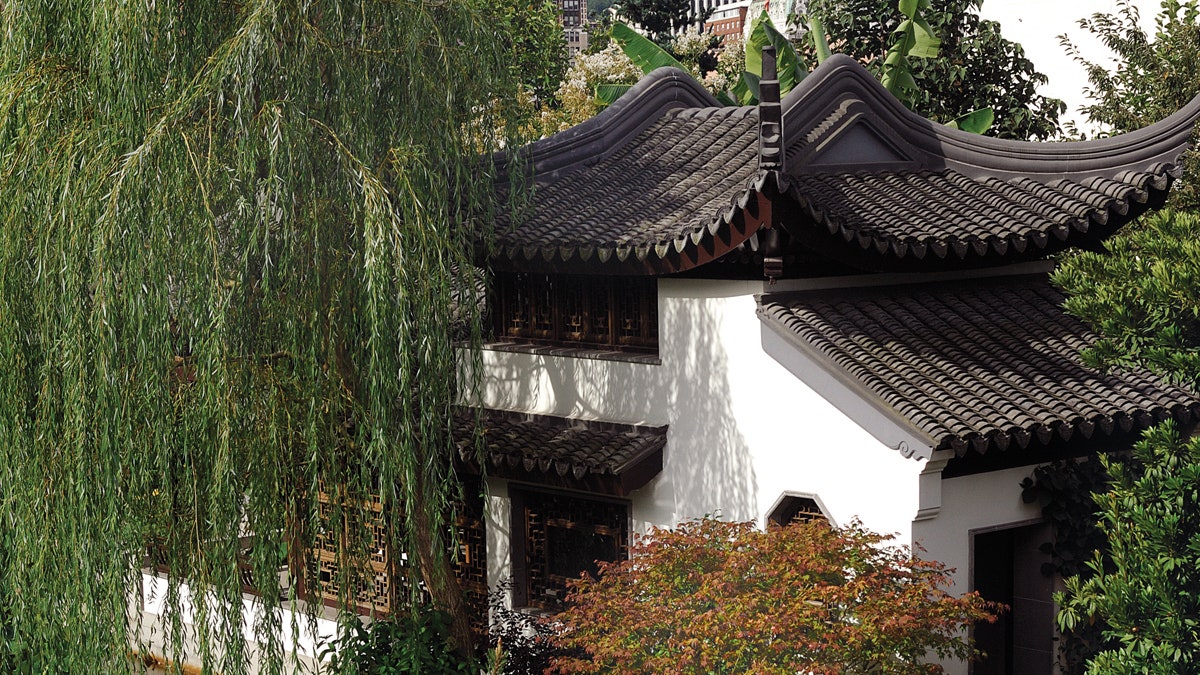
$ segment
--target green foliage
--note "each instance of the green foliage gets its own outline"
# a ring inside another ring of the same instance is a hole
[[[888,91],[911,107],[915,102],[920,89],[913,77],[911,59],[931,59],[937,57],[940,47],[940,40],[934,35],[933,30],[919,13],[929,9],[931,0],[899,0],[898,8],[903,18],[892,32],[892,43],[885,56],[880,72],[880,81]]]
[[[947,123],[946,126],[971,133],[980,134],[986,134],[987,130],[994,124],[995,117],[994,112],[990,107],[969,112]]]
[[[1046,139],[1059,134],[1058,118],[1064,107],[1061,101],[1044,98],[1036,93],[1036,87],[1046,81],[1025,56],[1020,45],[1003,39],[998,23],[980,20],[977,10],[981,0],[945,0],[919,12],[933,36],[940,40],[939,56],[911,62],[911,75],[915,93],[910,95],[912,109],[927,118],[944,123],[957,119],[973,111],[992,108],[996,121],[988,130],[988,135],[1019,139]],[[894,33],[909,20],[906,14],[897,14],[894,0],[811,0],[807,11],[822,20],[833,51],[848,54],[860,60],[878,77],[885,69]],[[817,61],[812,45],[802,45],[802,51],[809,64]]]
[[[208,668],[233,675],[250,668],[241,617],[243,562],[268,609],[321,586],[311,546],[322,532],[340,532],[338,588],[351,589],[369,578],[368,495],[379,494],[395,541],[439,606],[455,614],[455,639],[461,646],[466,617],[445,557],[449,504],[456,491],[448,426],[452,408],[470,394],[453,339],[479,340],[477,303],[464,302],[478,232],[486,229],[492,204],[490,170],[473,159],[501,145],[495,102],[511,99],[517,88],[495,4],[476,0],[385,2],[263,0],[0,2],[0,343],[0,531],[5,532],[0,591],[13,635],[31,661],[78,673],[127,671],[127,608],[150,549],[194,593],[196,652]],[[280,612],[261,611],[251,629],[262,646],[263,673],[282,673],[285,661]],[[159,632],[173,661],[184,645],[179,587],[173,583]],[[319,491],[335,495],[328,519],[318,515]],[[281,591],[281,549],[291,584]]]
[[[588,15],[591,20],[603,20],[609,16],[608,10],[614,4],[615,0],[588,0]]]
[[[1116,644],[1100,653],[1089,663],[1088,672],[1093,675],[1141,674],[1182,674],[1200,672],[1200,459],[1200,437],[1183,439],[1174,423],[1169,422],[1149,430],[1133,451],[1142,468],[1138,470],[1115,462],[1105,462],[1113,484],[1106,493],[1095,495],[1103,530],[1107,535],[1112,567],[1108,570],[1099,554],[1089,563],[1093,576],[1068,578],[1065,593],[1056,599],[1062,607],[1058,623],[1068,631],[1099,616],[1108,624],[1103,634]]]
[[[585,577],[573,583],[568,609],[557,617],[564,625],[558,644],[587,652],[589,658],[559,658],[556,663],[563,673],[815,673],[940,673],[939,666],[923,662],[932,655],[968,658],[975,652],[959,635],[960,629],[973,621],[992,620],[993,607],[972,593],[956,598],[945,593],[946,570],[939,564],[913,558],[907,549],[886,545],[887,537],[869,532],[857,524],[835,529],[822,522],[798,523],[764,532],[747,523],[729,523],[707,518],[686,522],[673,529],[659,529],[637,539],[626,562],[602,564],[599,579]]]
[[[364,624],[355,619],[350,622],[336,644],[336,649],[330,650],[330,667],[339,672],[346,672],[360,675],[477,675],[479,669],[451,649],[449,632],[450,620],[444,613],[425,608],[418,611]]]
[[[619,44],[625,53],[644,73],[648,74],[657,68],[670,67],[686,70],[684,66],[662,47],[623,23],[616,23],[612,26],[611,33],[612,39]]]
[[[1076,576],[1086,579],[1094,575],[1089,562],[1100,559],[1103,570],[1112,571],[1112,565],[1104,532],[1100,529],[1093,495],[1107,490],[1109,486],[1108,472],[1099,455],[1090,455],[1082,459],[1063,460],[1038,467],[1021,485],[1023,502],[1040,504],[1043,517],[1052,527],[1053,541],[1044,543],[1040,549],[1052,556],[1043,573],[1064,578]],[[1083,675],[1088,663],[1106,644],[1102,633],[1108,626],[1100,617],[1094,617],[1092,621],[1078,622],[1069,629],[1060,627],[1057,649],[1060,669],[1064,675]],[[1125,455],[1109,455],[1108,462],[1129,462]]]
[[[755,83],[762,77],[762,60],[763,48],[769,45],[775,47],[777,77],[780,83],[780,94],[785,94],[793,89],[809,73],[790,41],[779,32],[773,24],[765,10],[754,22],[748,39],[745,46],[745,70],[754,76]]]
[[[1092,576],[1083,575],[1069,579],[1059,624],[1068,628],[1096,622],[1111,643],[1090,662],[1088,673],[1191,673],[1200,668],[1200,575],[1200,504],[1196,503],[1200,474],[1200,440],[1182,439],[1172,423],[1148,431],[1134,451],[1143,468],[1108,467],[1115,485],[1097,499],[1112,560],[1097,557],[1091,564]],[[1066,310],[1088,322],[1102,337],[1084,356],[1087,363],[1104,368],[1146,367],[1194,387],[1200,382],[1200,215],[1194,150],[1184,158],[1185,179],[1170,194],[1175,210],[1157,212],[1106,243],[1108,254],[1080,253],[1063,260],[1054,280],[1069,293]],[[1153,39],[1138,27],[1136,10],[1130,3],[1119,2],[1117,15],[1098,14],[1080,23],[1118,56],[1114,71],[1084,57],[1064,39],[1070,53],[1088,68],[1090,105],[1083,109],[1091,120],[1113,131],[1131,131],[1172,114],[1200,91],[1200,14],[1194,1],[1163,0]]]
[[[1200,213],[1163,210],[1144,218],[1138,227],[1106,241],[1107,254],[1086,252],[1064,258],[1052,279],[1069,294],[1064,306],[1068,312],[1084,320],[1100,333],[1101,339],[1084,353],[1085,362],[1097,368],[1129,368],[1143,366],[1194,386],[1200,385]]]
[[[542,104],[554,104],[554,95],[567,70],[568,58],[565,36],[560,22],[558,5],[552,0],[530,2],[526,0],[506,0],[497,4],[497,10],[504,22],[499,33],[503,37],[511,41],[510,49],[512,56],[509,65],[513,77]]]
[[[1115,58],[1115,69],[1110,70],[1109,59],[1093,61],[1086,57],[1064,35],[1059,39],[1072,57],[1086,68],[1090,85],[1084,92],[1092,102],[1081,109],[1089,120],[1114,133],[1133,131],[1158,121],[1177,111],[1200,92],[1200,9],[1196,1],[1163,0],[1155,21],[1155,35],[1147,35],[1138,22],[1139,15],[1136,6],[1124,0],[1117,3],[1117,14],[1098,13],[1078,23],[1109,49]],[[1200,163],[1194,148],[1185,158],[1185,179],[1172,192],[1172,203],[1176,208],[1200,209],[1200,183],[1196,179]]]
[[[831,56],[831,50],[829,46],[826,31],[823,22],[816,15],[808,17],[809,29],[808,34],[812,42],[814,53],[815,62],[819,65]]]
[[[490,619],[488,646],[488,675],[542,675],[551,669],[554,657],[565,654],[552,642],[552,636],[556,634],[558,624],[553,617],[540,617],[509,607],[508,601],[513,585],[511,579],[506,579],[489,591],[488,608]]]
[[[696,14],[692,0],[618,0],[615,4],[619,16],[641,27],[653,40],[661,45],[666,45],[669,41],[672,33],[704,22],[711,13],[711,9]]]

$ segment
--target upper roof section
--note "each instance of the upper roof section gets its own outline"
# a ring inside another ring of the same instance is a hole
[[[1040,257],[1069,246],[1094,244],[1145,210],[1161,205],[1200,113],[1200,96],[1173,116],[1138,132],[1088,142],[1040,143],[994,139],[943,127],[910,112],[856,62],[840,54],[829,59],[783,99],[783,167],[760,168],[758,107],[723,108],[689,76],[672,68],[654,71],[598,117],[520,150],[536,185],[524,210],[497,225],[498,258],[523,269],[622,274],[667,274],[699,267],[746,244],[758,246],[758,231],[770,228],[785,234],[775,245],[811,252],[855,269],[923,271],[1004,264]]]

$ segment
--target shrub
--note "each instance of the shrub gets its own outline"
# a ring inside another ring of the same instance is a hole
[[[1108,643],[1088,664],[1089,675],[1188,674],[1200,672],[1200,437],[1185,438],[1173,421],[1149,429],[1134,447],[1134,465],[1104,460],[1112,482],[1106,491],[1094,495],[1100,518],[1099,527],[1107,539],[1108,560],[1098,553],[1089,564],[1091,575],[1067,578],[1065,593],[1056,598],[1062,607],[1058,622],[1065,631],[1099,620]]]
[[[896,673],[940,673],[938,665],[922,663],[928,655],[966,659],[976,654],[961,630],[973,621],[992,621],[997,607],[972,593],[955,598],[942,589],[948,584],[947,569],[938,563],[915,559],[907,548],[886,545],[887,537],[867,531],[858,522],[839,529],[822,522],[802,522],[761,532],[751,523],[732,523],[706,518],[686,522],[673,529],[657,529],[635,541],[629,561],[601,565],[599,579],[584,577],[572,584],[568,609],[557,617],[565,625],[557,644],[586,652],[590,658],[558,658],[555,665],[564,673]]]
[[[450,639],[450,618],[444,613],[422,605],[411,613],[403,612],[364,625],[355,618],[338,640],[329,661],[333,672],[349,672],[361,675],[473,675],[478,672],[470,662],[454,651]]]
[[[542,618],[512,609],[508,605],[507,599],[512,588],[512,579],[505,579],[489,592],[488,601],[490,620],[488,647],[488,675],[543,675],[551,665],[554,656],[565,654],[550,641],[555,631],[553,623]]]

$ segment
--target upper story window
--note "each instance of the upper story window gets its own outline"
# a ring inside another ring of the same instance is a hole
[[[655,278],[569,276],[519,273],[498,273],[495,278],[493,324],[495,338],[562,346],[655,353],[658,345],[657,289]]]

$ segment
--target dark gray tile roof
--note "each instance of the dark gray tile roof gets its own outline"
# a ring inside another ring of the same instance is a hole
[[[755,108],[673,108],[631,142],[594,164],[574,171],[553,182],[538,185],[522,226],[512,230],[500,225],[495,243],[510,257],[577,256],[585,262],[594,256],[601,262],[626,260],[631,255],[640,260],[652,255],[662,259],[672,247],[681,248],[702,237],[731,204],[714,201],[714,195],[741,195],[750,190],[757,173],[757,118]]]
[[[487,409],[480,412],[485,457],[492,469],[515,469],[530,474],[545,474],[552,477],[582,479],[592,476],[619,478],[627,472],[644,470],[646,465],[656,463],[661,468],[662,452],[666,442],[667,427],[650,427],[586,421],[549,416],[510,412]],[[464,460],[474,461],[475,453],[473,430],[474,412],[463,409],[456,417],[455,437]]]
[[[908,111],[852,59],[835,55],[783,99],[786,158],[782,171],[758,167],[757,108],[721,108],[696,82],[677,70],[656,70],[599,117],[518,151],[532,168],[535,186],[526,209],[498,223],[496,257],[518,268],[581,273],[667,274],[703,266],[751,241],[766,222],[785,228],[794,245],[862,270],[905,269],[919,271],[989,265],[1038,258],[1071,245],[1091,245],[1147,209],[1159,206],[1178,170],[1177,161],[1200,114],[1200,96],[1181,112],[1147,129],[1106,139],[1075,143],[1035,143],[985,138],[933,124]],[[525,181],[502,172],[502,191]]]
[[[919,266],[923,260],[998,263],[1041,256],[1073,244],[1080,245],[1102,239],[1151,205],[1152,197],[1165,195],[1170,183],[1172,167],[1157,164],[1144,171],[1125,171],[1114,177],[1092,176],[1076,180],[1060,179],[1043,182],[1025,177],[1004,180],[994,177],[973,179],[952,169],[845,173],[807,173],[792,177],[787,194],[794,199],[812,225],[825,228],[833,242],[824,246],[828,254],[860,267],[879,269],[905,268],[904,261]],[[824,233],[810,235],[814,246]]]
[[[1084,325],[1061,311],[1061,294],[1041,276],[762,296],[758,314],[795,338],[795,343],[860,392],[866,400],[890,409],[938,449],[953,448],[961,454],[970,448],[980,451],[1050,443],[1054,440],[1123,433],[1172,417],[1188,422],[1200,414],[1200,400],[1195,393],[1144,371],[1100,373],[1083,365],[1078,353],[1096,338]]]

